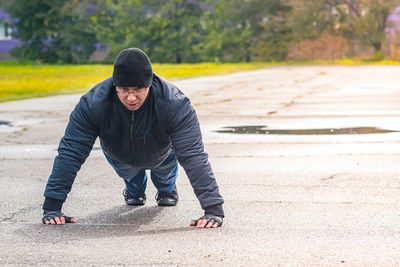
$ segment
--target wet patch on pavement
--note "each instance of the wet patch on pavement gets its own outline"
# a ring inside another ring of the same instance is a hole
[[[11,132],[15,131],[15,129],[14,124],[10,121],[4,120],[0,120],[0,133],[7,132]]]
[[[352,134],[371,134],[384,133],[399,132],[397,131],[384,129],[373,127],[363,127],[341,128],[335,128],[313,129],[268,129],[267,126],[230,126],[224,128],[215,132],[222,133],[245,134],[260,134],[283,135],[328,135],[343,134],[347,135]]]
[[[0,120],[0,125],[12,126],[12,125],[10,121]]]

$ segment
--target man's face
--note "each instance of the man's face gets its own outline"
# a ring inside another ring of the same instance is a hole
[[[116,88],[119,98],[121,101],[129,110],[134,111],[138,110],[140,107],[144,102],[147,96],[149,91],[149,87],[140,88],[136,87],[122,87],[116,86]]]

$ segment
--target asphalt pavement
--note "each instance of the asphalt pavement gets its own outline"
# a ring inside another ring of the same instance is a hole
[[[342,265],[346,266],[369,265],[398,266],[400,262],[400,156],[400,66],[295,66],[273,67],[255,71],[182,80],[174,82],[191,100],[199,117],[207,153],[225,201],[224,207],[226,215],[223,227],[216,229],[199,229],[189,226],[190,221],[203,214],[183,169],[179,169],[178,187],[180,201],[177,207],[158,207],[153,197],[157,191],[149,181],[147,192],[148,200],[144,207],[126,207],[122,196],[123,183],[106,161],[97,143],[78,175],[63,209],[64,213],[77,219],[77,223],[60,226],[48,226],[41,224],[43,193],[69,115],[81,95],[67,95],[0,103],[0,265],[58,265],[81,266],[116,265],[209,266]]]

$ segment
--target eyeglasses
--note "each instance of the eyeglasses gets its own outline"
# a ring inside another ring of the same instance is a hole
[[[144,91],[148,88],[146,87],[140,88],[129,90],[129,88],[125,87],[121,87],[120,89],[116,89],[117,93],[122,96],[127,96],[131,93],[133,93],[135,96]]]

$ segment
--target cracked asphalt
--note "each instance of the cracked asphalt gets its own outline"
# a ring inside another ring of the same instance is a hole
[[[122,198],[123,183],[107,163],[97,144],[79,173],[63,210],[65,214],[76,217],[77,223],[63,226],[46,226],[41,224],[43,191],[51,170],[58,143],[63,134],[70,113],[81,95],[56,96],[11,102],[0,103],[0,265],[122,265],[205,266],[302,265],[400,265],[400,182],[399,178],[400,162],[400,66],[285,66],[233,74],[189,79],[175,82],[191,99],[200,119],[205,147],[225,201],[226,218],[221,229],[199,229],[188,227],[190,220],[203,215],[184,171],[180,169],[177,184],[181,202],[175,207],[158,207],[152,197],[157,192],[152,184],[148,184],[148,201],[144,207],[127,207]],[[319,134],[307,130],[355,128],[374,127],[393,132],[360,134]],[[231,127],[241,127],[258,126],[264,130],[251,134],[217,132]],[[285,134],[290,130],[300,134]]]

